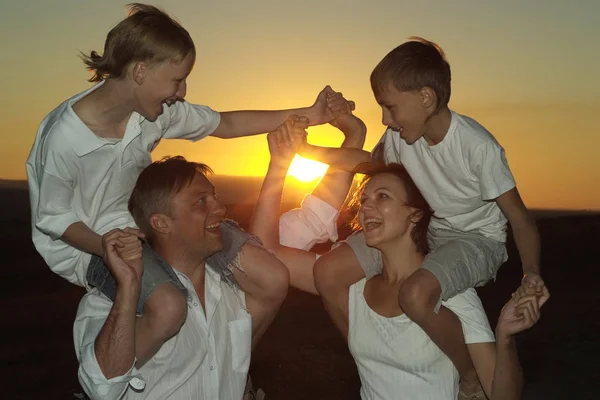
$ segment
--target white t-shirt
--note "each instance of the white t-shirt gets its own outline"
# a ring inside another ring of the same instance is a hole
[[[404,315],[391,318],[383,317],[369,307],[364,297],[364,288],[367,280],[363,279],[350,287],[349,294],[349,324],[348,343],[350,351],[356,363],[361,381],[361,398],[367,400],[456,400],[459,388],[459,374],[451,361],[418,325]],[[474,289],[468,290],[442,303],[458,316],[462,324],[466,344],[495,342],[484,308]]]
[[[192,282],[181,272],[174,270],[189,293],[186,320],[177,334],[162,345],[158,352],[138,370],[134,366],[124,375],[107,379],[102,372],[95,355],[95,341],[114,303],[95,289],[87,293],[81,300],[74,325],[74,337],[76,354],[80,364],[78,373],[80,383],[92,399],[140,399],[157,400],[170,399],[174,400],[201,399],[241,399],[245,388],[251,355],[252,319],[246,308],[245,294],[240,290],[222,281],[220,275],[207,265],[205,273],[205,311],[199,300]]]
[[[400,138],[399,134],[391,129],[387,130],[374,150],[373,154],[381,153],[386,163],[402,163],[435,213],[430,225],[430,229],[446,229],[462,231],[474,231],[492,239],[505,242],[507,220],[494,199],[515,187],[515,181],[509,168],[503,149],[490,132],[473,119],[451,111],[452,118],[446,137],[439,143],[430,147],[423,136],[410,146]]]
[[[113,229],[136,225],[127,209],[127,203],[138,176],[144,168],[151,163],[151,152],[162,138],[177,138],[197,141],[213,133],[220,123],[220,114],[206,106],[192,105],[186,102],[178,102],[169,107],[165,106],[163,114],[154,122],[147,121],[139,113],[133,113],[128,121],[123,139],[118,141],[98,137],[82,122],[72,109],[73,104],[100,86],[101,83],[63,102],[42,121],[26,164],[32,214],[32,234],[35,247],[53,271],[73,283],[83,286],[87,285],[85,277],[90,256],[68,245],[59,239],[71,224],[81,221],[98,234],[103,234]]]

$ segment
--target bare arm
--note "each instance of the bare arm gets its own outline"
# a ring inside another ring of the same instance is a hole
[[[305,157],[330,165],[330,166],[343,171],[351,172],[355,172],[360,165],[371,161],[371,154],[364,150],[357,148],[344,147],[342,148],[331,148],[307,144],[302,147],[302,149],[299,154]]]
[[[293,134],[295,128],[296,135],[300,135],[304,130],[306,123],[302,120],[294,129],[294,122],[289,121],[267,137],[271,156],[271,160],[250,224],[250,232],[258,236],[268,250],[272,251],[286,266],[290,274],[290,284],[302,290],[316,294],[312,272],[312,267],[316,258],[314,254],[300,250],[290,248],[280,245],[279,226],[280,206],[284,183],[288,168],[295,153],[295,149],[286,145],[282,139],[283,129],[288,134]]]
[[[104,242],[103,248],[106,254],[107,265],[117,282],[117,291],[114,303],[106,320],[95,341],[94,347],[98,364],[104,375],[108,379],[122,375],[130,370],[135,361],[135,340],[136,310],[141,286],[142,264],[138,263],[130,265],[117,254],[117,247],[122,247],[123,243],[119,240],[131,234],[116,230],[108,234]],[[139,248],[137,254],[141,255],[141,245],[138,240]]]
[[[505,305],[501,311],[496,329],[496,335],[497,343],[481,343],[468,345],[470,354],[485,392],[490,400],[516,400],[521,398],[523,385],[523,375],[521,366],[519,361],[515,338],[516,334],[532,327],[540,319],[540,308],[549,298],[549,291],[544,286],[542,295],[539,297],[535,295],[518,295],[519,291],[515,292],[512,297]]]
[[[495,200],[509,221],[520,256],[523,270],[525,274],[532,272],[540,274],[540,239],[538,230],[535,221],[524,204],[516,188],[513,189],[503,194]]]
[[[325,123],[333,119],[333,115],[327,106],[327,95],[334,91],[327,85],[319,94],[316,101],[311,107],[274,111],[234,111],[221,113],[221,123],[212,135],[221,138],[233,138],[254,135],[274,131],[292,115],[305,116],[309,121],[309,125],[317,125]]]
[[[75,222],[69,226],[61,237],[62,240],[71,246],[79,250],[90,254],[94,254],[102,258],[102,236],[94,232],[86,225],[82,222]]]

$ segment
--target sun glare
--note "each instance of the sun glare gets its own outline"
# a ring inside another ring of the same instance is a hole
[[[304,158],[298,155],[296,155],[293,160],[288,171],[288,176],[291,176],[302,182],[310,182],[320,178],[324,175],[327,170],[328,166],[325,164]]]

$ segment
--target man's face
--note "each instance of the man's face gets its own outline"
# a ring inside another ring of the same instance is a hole
[[[382,123],[388,127],[399,133],[400,137],[409,145],[413,143],[423,136],[425,130],[425,126],[428,116],[427,111],[423,104],[422,93],[417,90],[408,92],[406,91],[399,91],[390,81],[385,88],[375,97],[382,110]]]
[[[174,239],[182,243],[189,253],[205,259],[224,248],[219,226],[227,209],[217,200],[214,186],[203,174],[196,172],[192,182],[173,197],[171,204],[171,231]]]
[[[176,63],[168,61],[149,67],[142,83],[138,88],[137,98],[139,106],[138,112],[143,116],[150,121],[155,121],[163,112],[163,105],[165,104],[169,106],[177,101],[183,100],[186,94],[187,88],[186,80],[192,69],[194,64],[194,55],[188,55],[181,63]]]

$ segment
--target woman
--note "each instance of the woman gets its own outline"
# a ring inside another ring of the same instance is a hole
[[[347,340],[352,356],[357,364],[362,384],[361,395],[362,399],[456,399],[459,394],[458,373],[450,360],[415,323],[406,317],[397,302],[397,293],[404,280],[418,269],[428,251],[427,230],[432,211],[402,166],[392,165],[371,170],[355,196],[359,209],[354,222],[364,230],[368,245],[380,249],[383,256],[383,273],[369,280],[363,279],[327,299],[328,311],[334,323]],[[522,386],[522,376],[514,341],[515,334],[532,326],[539,318],[539,307],[547,298],[537,299],[535,295],[513,296],[503,308],[496,329],[496,345],[484,311],[475,291],[471,289],[444,303],[461,319],[470,354],[487,397],[506,400],[519,398]],[[293,119],[268,136],[271,161],[250,229],[261,238],[266,246],[284,262],[290,271],[290,284],[303,290],[317,294],[312,273],[312,267],[318,255],[308,252],[279,245],[278,230],[278,211],[284,179],[295,150],[292,146],[285,145],[283,139],[290,136],[303,137],[306,132]],[[357,119],[349,125],[339,127],[346,133],[363,124]],[[478,397],[470,398],[485,398],[482,392]]]

